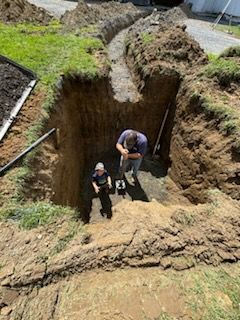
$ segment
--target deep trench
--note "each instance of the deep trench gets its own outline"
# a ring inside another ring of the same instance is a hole
[[[103,161],[114,179],[118,169],[119,156],[115,148],[116,141],[120,133],[127,128],[132,128],[146,134],[149,142],[149,151],[150,155],[154,146],[167,106],[171,106],[161,139],[161,148],[159,152],[162,161],[162,168],[165,173],[169,163],[169,149],[175,111],[175,100],[181,80],[175,71],[169,71],[168,74],[158,74],[148,79],[142,92],[142,99],[136,103],[127,102],[121,103],[114,99],[110,79],[106,77],[90,80],[78,77],[70,80],[65,80],[53,119],[52,124],[60,129],[60,137],[59,160],[54,175],[54,194],[53,201],[58,204],[79,208],[83,220],[88,222],[90,209],[88,204],[90,195],[92,191],[89,178],[96,162]]]

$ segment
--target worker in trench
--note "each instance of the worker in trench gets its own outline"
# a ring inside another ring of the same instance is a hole
[[[109,192],[112,187],[112,183],[111,178],[108,172],[105,168],[103,163],[99,162],[95,167],[95,170],[92,176],[92,185],[96,194],[98,194],[102,207],[100,210],[101,215],[104,217],[105,215],[109,220],[112,216],[112,205],[111,200],[109,196]]]
[[[120,164],[120,171],[123,175],[127,171],[128,167],[131,171],[132,183],[137,183],[137,179],[138,171],[142,162],[143,158],[146,153],[148,143],[147,138],[144,134],[137,131],[131,129],[127,129],[121,133],[116,145],[117,150],[121,153]]]

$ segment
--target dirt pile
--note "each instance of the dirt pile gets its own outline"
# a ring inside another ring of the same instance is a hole
[[[71,11],[67,11],[63,16],[61,20],[65,25],[73,27],[82,27],[103,22],[103,20],[108,20],[117,16],[125,14],[136,14],[139,12],[134,5],[129,3],[123,4],[117,2],[111,1],[96,5],[97,4],[86,4],[86,2],[81,0],[75,9]]]
[[[1,91],[0,100],[0,128],[4,122],[9,118],[11,110],[15,105],[17,101],[21,96],[26,87],[30,81],[29,77],[23,74],[19,69],[8,63],[4,63],[0,61],[0,93]]]
[[[0,5],[0,21],[7,23],[28,22],[42,24],[44,25],[49,23],[51,21],[52,17],[45,9],[41,8],[29,3],[28,1],[24,0],[1,0]]]
[[[173,24],[170,28],[169,24],[162,21],[161,16],[165,17],[165,15],[154,12],[145,19],[141,19],[135,23],[133,27],[130,28],[126,46],[126,51],[129,67],[134,73],[135,78],[138,78],[139,88],[144,87],[144,79],[155,72],[159,72],[163,67],[167,67],[181,74],[192,73],[192,69],[204,64],[207,62],[207,58],[197,42],[190,38],[185,31],[185,25],[177,25]],[[174,15],[175,9],[174,9],[165,14],[172,18],[171,11]]]
[[[34,312],[40,312],[35,308],[31,308],[30,298],[38,295],[37,288],[41,287],[51,291],[51,284],[56,283],[67,276],[69,281],[74,274],[98,269],[109,270],[126,267],[147,267],[158,266],[162,269],[172,268],[179,271],[190,268],[200,263],[210,264],[216,266],[223,262],[237,262],[240,258],[239,223],[239,203],[217,192],[211,195],[211,200],[209,204],[184,207],[180,205],[172,206],[164,206],[154,201],[148,203],[139,201],[131,202],[124,200],[115,207],[112,220],[101,224],[88,225],[84,231],[79,224],[79,230],[73,226],[73,221],[63,218],[47,227],[42,227],[28,232],[20,230],[12,223],[1,223],[1,229],[0,244],[1,248],[0,297],[1,306],[9,306],[12,311],[11,319],[16,319],[19,313],[24,312],[22,319],[28,319],[30,311],[33,319],[36,318]],[[77,229],[73,237],[67,238],[73,229]],[[47,303],[46,308],[50,309]],[[60,289],[59,294],[63,293]]]

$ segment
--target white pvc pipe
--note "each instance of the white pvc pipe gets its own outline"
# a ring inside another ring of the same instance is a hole
[[[22,107],[25,101],[35,85],[37,81],[38,80],[32,80],[28,85],[24,91],[21,97],[17,102],[14,108],[13,108],[9,117],[4,123],[2,127],[0,129],[0,143],[11,125],[15,119],[18,113]]]

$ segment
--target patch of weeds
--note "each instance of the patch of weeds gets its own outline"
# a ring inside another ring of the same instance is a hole
[[[187,304],[193,313],[193,319],[220,320],[240,320],[240,285],[239,270],[236,276],[233,276],[222,269],[211,268],[207,268],[202,271],[200,270],[191,275],[191,285],[186,288],[185,289],[187,300]]]
[[[201,105],[202,108],[205,114],[220,121],[219,127],[220,131],[224,132],[228,134],[233,134],[239,132],[240,119],[236,113],[232,108],[227,105],[220,103],[214,103],[210,97],[205,97],[204,101]]]
[[[151,34],[147,33],[141,33],[141,37],[144,44],[148,44],[152,42],[153,42],[154,38],[155,37]]]
[[[58,240],[58,242],[52,249],[50,254],[53,255],[57,254],[64,250],[68,243],[75,237],[77,233],[84,233],[85,231],[82,224],[80,224],[80,225],[75,222],[71,221],[69,224],[69,227],[68,231],[65,236]]]
[[[24,229],[30,229],[38,227],[40,225],[44,225],[48,223],[53,221],[56,217],[62,216],[68,214],[73,214],[73,211],[69,208],[45,202],[37,202],[36,204],[26,205],[25,205],[17,210],[17,215],[21,217],[20,220],[20,227]]]
[[[29,168],[25,166],[23,166],[18,168],[9,174],[9,179],[14,185],[14,189],[10,197],[10,201],[13,203],[17,203],[21,202],[24,198],[23,189],[24,189],[25,181],[26,178],[29,173]]]
[[[163,312],[162,312],[159,317],[154,320],[173,320],[175,319],[168,314],[169,313]]]
[[[183,209],[179,209],[175,211],[172,217],[176,222],[183,225],[187,225],[189,226],[194,224],[196,220],[195,214],[192,212],[187,211]]]
[[[204,75],[209,78],[213,78],[215,77],[217,78],[220,85],[225,87],[230,86],[231,82],[240,82],[240,66],[236,62],[231,60],[227,60],[223,58],[219,58],[212,60],[203,70],[202,75]]]
[[[40,254],[40,255],[36,257],[36,262],[39,263],[43,263],[47,262],[48,258],[49,258],[47,254]]]
[[[73,210],[67,207],[64,207],[46,202],[38,202],[36,203],[32,203],[21,205],[10,205],[6,207],[0,208],[0,217],[7,219],[12,219],[18,221],[21,228],[29,230],[30,229],[53,222],[57,217],[65,215],[69,215],[73,216],[75,214]]]
[[[82,34],[80,35],[91,34],[95,33],[99,30],[98,29],[97,25],[93,24],[80,28],[77,32],[76,30],[75,34],[77,35]]]
[[[220,55],[220,57],[240,57],[240,46],[233,46],[231,47],[230,47],[224,50]],[[240,32],[240,27],[239,30]]]

